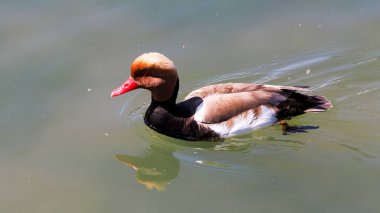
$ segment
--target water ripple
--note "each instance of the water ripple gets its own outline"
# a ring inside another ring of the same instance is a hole
[[[353,81],[359,66],[368,65],[379,62],[379,57],[375,56],[373,52],[359,52],[357,48],[349,48],[343,49],[337,48],[333,50],[321,51],[317,53],[308,53],[286,58],[278,58],[268,63],[253,67],[246,68],[229,73],[221,75],[214,74],[205,78],[200,78],[200,85],[206,85],[220,83],[227,81],[238,82],[242,80],[258,83],[277,83],[287,85],[310,85],[312,90],[318,90],[332,88],[344,88],[348,81]],[[141,122],[143,113],[149,104],[147,101],[141,103],[137,97],[141,95],[141,91],[137,91],[127,99],[120,111],[119,117],[125,117],[126,121],[128,125],[135,122]],[[248,145],[245,142],[249,141],[249,144],[252,144],[252,135],[245,135],[231,138],[229,143],[220,144],[207,148],[216,151],[227,151],[238,150],[242,147],[245,149],[250,149],[252,145]],[[355,93],[347,93],[334,99],[339,102],[355,95],[363,95],[378,90],[378,86],[367,86],[363,88],[363,86],[357,89]],[[146,130],[139,130],[139,134],[143,135],[146,134]],[[155,135],[159,134],[152,131],[150,135]],[[357,53],[355,55],[351,54],[353,52]],[[235,144],[234,142],[244,142]]]

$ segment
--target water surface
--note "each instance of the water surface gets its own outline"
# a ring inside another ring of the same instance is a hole
[[[0,10],[0,168],[2,172],[0,200],[1,212],[379,212],[380,146],[378,121],[380,117],[380,3],[376,1],[238,1],[116,1],[33,1],[2,2]],[[138,91],[113,99],[109,97],[111,91],[128,78],[130,62],[138,55],[148,51],[159,51],[171,58],[176,64],[180,75],[179,99],[183,99],[187,93],[201,86],[214,83],[239,82],[290,85],[309,85],[315,93],[328,97],[335,107],[324,113],[303,115],[291,120],[292,125],[320,126],[307,132],[282,136],[279,125],[229,139],[225,143],[186,142],[161,135],[144,126],[142,117],[151,99],[146,91]]]

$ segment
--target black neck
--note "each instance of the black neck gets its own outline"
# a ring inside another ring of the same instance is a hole
[[[178,95],[179,87],[179,79],[177,79],[176,85],[174,90],[171,96],[168,100],[164,101],[157,101],[152,98],[151,105],[158,106],[160,106],[168,110],[169,111],[174,110],[176,105],[176,100]]]

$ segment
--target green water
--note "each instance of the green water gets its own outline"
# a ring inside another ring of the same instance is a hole
[[[119,1],[90,0],[86,1],[33,1],[2,1],[0,9],[0,212],[195,212],[380,212],[380,129],[378,125],[380,114],[380,1],[258,1]],[[179,99],[183,99],[187,93],[203,85],[226,82],[245,82],[290,85],[308,85],[318,94],[328,97],[335,107],[325,113],[303,115],[289,121],[293,125],[320,126],[308,132],[282,136],[279,125],[229,139],[223,143],[187,142],[166,137],[150,130],[143,123],[142,116],[150,101],[149,92],[138,91],[113,99],[109,97],[111,91],[128,78],[130,62],[137,56],[146,51],[160,51],[176,62],[180,77]]]

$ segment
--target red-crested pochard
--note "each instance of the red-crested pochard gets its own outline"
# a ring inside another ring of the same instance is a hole
[[[312,96],[301,93],[311,91],[304,87],[240,83],[228,83],[205,86],[192,92],[186,96],[184,101],[176,103],[179,86],[179,81],[177,71],[173,62],[161,53],[152,52],[140,55],[132,62],[130,78],[121,86],[112,92],[111,96],[114,97],[139,88],[148,89],[151,93],[151,103],[144,116],[144,121],[147,126],[160,133],[173,137],[188,140],[207,140],[211,141],[220,140],[227,137],[266,127],[276,123],[282,124],[284,133],[288,130],[288,126],[284,120],[308,112],[322,112],[333,106],[331,102],[323,96]]]

